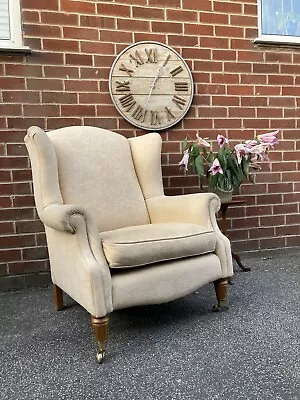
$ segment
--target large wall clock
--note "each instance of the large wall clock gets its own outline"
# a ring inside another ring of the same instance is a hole
[[[165,44],[149,41],[144,41],[133,44],[122,51],[116,58],[111,68],[109,79],[109,89],[114,104],[120,114],[130,123],[139,128],[147,130],[163,130],[172,126],[181,120],[187,112],[191,104],[193,96],[193,78],[188,66],[182,57],[174,50]]]

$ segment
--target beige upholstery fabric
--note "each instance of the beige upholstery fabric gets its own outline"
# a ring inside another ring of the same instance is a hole
[[[220,200],[215,194],[209,193],[202,193],[179,196],[164,196],[162,189],[162,177],[160,161],[161,154],[162,140],[160,135],[156,133],[152,133],[135,138],[130,139],[130,143],[135,167],[137,171],[138,178],[145,197],[151,223],[176,222],[199,224],[215,231],[217,241],[215,253],[219,256],[221,263],[223,277],[232,276],[233,270],[230,244],[228,238],[222,234],[217,224],[215,215],[220,207]]]
[[[171,301],[184,296],[192,292],[203,285],[222,277],[218,256],[211,254],[204,255],[155,264],[152,266],[130,269],[112,275],[113,308],[118,309],[147,304],[157,304]]]
[[[178,223],[165,223],[163,224],[151,224],[125,228],[101,233],[102,244],[105,256],[111,268],[128,268],[170,260],[198,255],[215,251],[216,240],[214,231],[206,229],[199,225]]]
[[[232,264],[229,241],[220,231],[217,225],[215,214],[220,205],[218,197],[212,194],[167,197],[163,195],[161,168],[161,136],[154,133],[128,140],[118,134],[98,128],[80,126],[63,128],[46,133],[37,127],[31,127],[28,131],[25,141],[30,157],[32,168],[35,200],[39,215],[45,226],[50,259],[52,281],[60,287],[95,317],[101,317],[119,308],[170,301],[190,293],[207,282],[232,275]],[[107,258],[113,263],[136,267],[127,269],[109,268]]]
[[[30,127],[27,134],[24,139],[30,158],[31,163],[36,207],[39,214],[40,215],[44,207],[50,204],[62,204],[63,201],[59,186],[58,177],[57,160],[55,151],[48,137],[43,130],[37,127]]]
[[[149,219],[142,192],[137,179],[131,155],[130,146],[127,139],[122,136],[99,128],[87,127],[73,127],[55,130],[48,133],[56,153],[58,165],[60,188],[64,203],[71,203],[85,206],[95,218],[99,230],[106,230],[115,229],[131,225],[137,225],[149,223]]]
[[[145,199],[151,198],[151,197],[163,195],[162,173],[161,166],[161,153],[162,143],[161,136],[157,133],[151,133],[146,135],[134,138],[130,138],[129,140],[131,148],[133,160],[139,182],[143,192]]]
[[[219,258],[221,263],[222,273],[222,277],[228,277],[233,275],[233,270],[231,250],[229,239],[223,235],[218,226],[216,219],[216,214],[219,209],[221,204],[218,196],[212,193],[196,193],[198,194],[193,194],[178,196],[158,196],[147,200],[147,205],[151,221],[151,223],[179,222],[194,223],[199,224],[209,229],[213,229],[215,233],[217,243],[215,251]]]
[[[51,267],[51,276],[53,283],[57,284],[59,287],[93,315],[98,316],[103,316],[113,311],[111,291],[111,277],[105,262],[99,263],[89,246],[87,237],[84,233],[84,224],[82,230],[78,230],[78,234],[71,234],[68,232],[57,231],[51,228],[46,227],[46,231]],[[77,216],[74,218],[81,218]]]

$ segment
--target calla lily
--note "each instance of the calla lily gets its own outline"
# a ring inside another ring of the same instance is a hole
[[[268,133],[262,134],[257,136],[258,140],[259,140],[263,143],[266,143],[272,146],[279,143],[279,142],[276,136],[279,132],[279,129],[276,129],[278,130]]]
[[[225,136],[218,134],[217,139],[217,141],[220,147],[222,147],[226,144],[230,142],[228,140]]]
[[[212,164],[209,170],[208,171],[209,173],[210,171],[212,175],[217,175],[215,174],[219,173],[223,174],[223,171],[219,161],[216,157]]]
[[[189,149],[188,149],[184,151],[184,154],[180,162],[179,161],[179,166],[184,166],[185,171],[188,171],[189,154]]]
[[[210,143],[209,143],[204,139],[199,136],[198,133],[196,134],[197,140],[199,145],[203,147],[210,147]]]

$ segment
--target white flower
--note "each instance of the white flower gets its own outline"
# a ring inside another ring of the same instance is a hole
[[[210,144],[204,139],[200,137],[199,137],[198,133],[196,134],[197,140],[199,145],[205,147],[210,147]]]
[[[189,150],[188,149],[184,151],[184,154],[180,162],[179,163],[180,166],[184,166],[185,171],[188,171],[189,154]]]

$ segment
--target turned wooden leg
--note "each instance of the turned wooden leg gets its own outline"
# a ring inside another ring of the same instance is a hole
[[[98,318],[93,316],[91,316],[91,325],[93,329],[98,348],[98,351],[96,356],[98,363],[102,363],[104,361],[105,353],[105,347],[108,336],[109,321],[109,317],[107,316],[102,317]]]
[[[228,309],[228,308],[226,305],[227,286],[227,282],[228,282],[227,278],[221,278],[221,279],[214,281],[215,290],[218,303],[213,309],[215,311],[224,311]]]
[[[54,301],[56,310],[59,311],[63,309],[63,292],[61,288],[54,284],[53,283]]]

